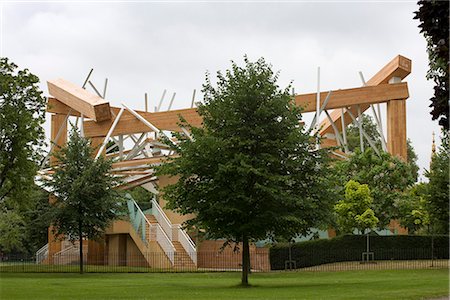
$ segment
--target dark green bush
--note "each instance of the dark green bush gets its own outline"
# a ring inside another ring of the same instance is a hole
[[[300,268],[313,266],[328,263],[347,261],[360,261],[362,258],[362,253],[366,251],[366,235],[345,235],[329,239],[324,239],[301,242],[293,244],[291,250],[292,260],[296,262],[296,267]],[[431,247],[431,236],[400,235],[396,236],[375,236],[370,236],[370,251],[374,253],[374,260],[402,260],[431,259],[432,254]],[[285,263],[289,258],[289,247],[287,243],[273,245],[270,250],[270,255],[271,269],[276,270],[285,269]],[[439,259],[449,259],[449,236],[440,235],[434,237],[434,246],[433,257]]]

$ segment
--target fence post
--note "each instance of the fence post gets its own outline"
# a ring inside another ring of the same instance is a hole
[[[431,240],[431,267],[434,267],[434,236],[432,233]]]

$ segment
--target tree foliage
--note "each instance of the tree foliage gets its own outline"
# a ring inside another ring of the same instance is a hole
[[[373,201],[367,184],[361,184],[355,181],[351,180],[345,185],[345,195],[344,199],[338,201],[338,202],[335,206],[335,211],[337,215],[337,220],[338,228],[341,233],[353,233],[354,229],[358,230],[362,235],[366,229],[371,229],[375,228],[379,221],[371,207]]]
[[[0,58],[0,204],[3,209],[10,209],[22,205],[26,205],[29,194],[33,189],[35,175],[40,157],[40,150],[43,145],[44,133],[42,126],[45,116],[45,100],[38,86],[39,81],[38,77],[30,73],[28,69],[18,70],[18,66],[11,62],[6,58]]]
[[[381,153],[380,156],[376,155],[373,150],[369,148],[363,154],[358,150],[346,160],[340,161],[335,164],[332,175],[334,183],[337,188],[337,192],[342,198],[345,192],[343,187],[349,180],[353,180],[363,184],[367,184],[371,192],[373,199],[372,207],[376,215],[379,219],[378,227],[382,228],[388,224],[390,220],[398,217],[398,212],[394,205],[396,201],[402,197],[404,192],[415,182],[413,171],[410,165],[393,156],[388,153]]]
[[[381,137],[377,128],[376,124],[371,116],[362,113],[362,127],[364,131],[372,140],[377,148],[378,149],[382,150],[381,141]],[[352,123],[347,127],[347,144],[348,148],[351,152],[355,152],[358,148],[360,151],[360,137],[359,128],[356,124]],[[410,139],[407,139],[407,161],[411,168],[414,176],[414,181],[417,181],[418,177],[419,167],[417,163],[418,158]],[[371,147],[367,140],[364,137],[363,141],[364,149],[367,149]]]
[[[405,194],[403,198],[398,199],[395,205],[399,212],[398,218],[400,225],[408,229],[408,233],[412,234],[415,233],[422,233],[420,232],[428,233],[428,226],[430,223],[430,219],[428,211],[427,199],[426,197],[428,189],[428,184],[424,183],[418,183],[410,188]]]
[[[42,237],[31,235],[32,231],[40,227],[36,225],[37,216],[32,215],[37,206],[40,190],[34,185],[34,177],[36,173],[41,155],[44,137],[43,125],[45,114],[45,100],[38,86],[39,79],[26,69],[20,71],[17,66],[6,58],[0,58],[0,65],[0,251],[5,252],[26,252],[35,251],[36,247],[42,247],[34,245],[43,242]],[[39,221],[44,217],[39,216]]]
[[[366,133],[374,142],[377,148],[377,149],[381,149],[381,137],[378,131],[377,126],[374,121],[372,117],[366,114],[362,114],[362,128]],[[347,129],[347,146],[350,151],[354,152],[357,148],[360,149],[360,136],[359,129],[358,125],[354,123],[350,123]],[[364,149],[371,147],[367,140],[368,139],[363,138]]]
[[[449,1],[425,0],[418,1],[419,9],[415,13],[414,19],[420,20],[420,32],[424,34],[427,42],[427,49],[429,60],[429,70],[427,74],[427,78],[433,80],[435,84],[434,89],[434,95],[430,100],[431,114],[433,120],[438,120],[440,125],[447,130],[449,129]]]
[[[434,233],[449,234],[449,187],[450,189],[449,181],[450,149],[448,132],[443,131],[442,143],[437,153],[432,158],[429,171],[424,175],[429,179],[427,195],[427,207],[430,217],[430,225]]]
[[[232,63],[232,68],[223,74],[218,71],[216,87],[212,84],[209,74],[203,87],[204,103],[197,109],[203,120],[203,128],[196,128],[183,124],[191,130],[193,140],[178,134],[181,143],[173,148],[181,155],[162,167],[161,173],[179,177],[178,182],[164,189],[164,196],[168,201],[168,207],[182,214],[195,214],[194,218],[186,223],[207,232],[210,238],[225,239],[229,242],[242,242],[243,264],[242,284],[247,284],[249,264],[248,242],[278,236],[290,238],[298,234],[305,234],[327,216],[330,206],[325,179],[327,153],[323,150],[315,150],[309,135],[300,124],[301,111],[293,102],[289,93],[290,86],[282,91],[277,84],[278,74],[274,74],[270,66],[262,58],[252,63],[245,57],[245,68]]]
[[[56,228],[58,234],[64,234],[70,241],[80,240],[80,272],[83,272],[82,247],[83,239],[94,239],[102,237],[105,230],[112,220],[117,218],[124,207],[121,203],[122,199],[113,188],[117,183],[116,179],[108,173],[112,163],[101,156],[95,161],[93,151],[88,140],[80,136],[74,128],[70,134],[70,138],[66,146],[54,154],[59,163],[51,179],[47,184],[55,196],[53,223]]]

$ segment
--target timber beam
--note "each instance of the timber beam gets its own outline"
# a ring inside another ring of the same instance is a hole
[[[391,79],[395,77],[399,78],[402,80],[408,76],[411,72],[411,68],[412,64],[411,60],[403,56],[399,55],[392,60],[387,64],[370,79],[366,82],[367,86],[375,86],[384,84],[388,84]],[[321,122],[320,127],[320,135],[324,135],[328,133],[333,133],[333,129],[329,120],[327,118]],[[331,118],[337,126],[341,129],[341,114],[340,110],[335,110],[330,113]],[[344,114],[344,120],[346,125],[350,124],[352,120],[347,113]],[[370,104],[360,104],[361,113],[368,109],[370,106]],[[357,115],[356,108],[351,108],[352,114]]]
[[[109,120],[111,117],[109,102],[97,95],[93,94],[78,86],[70,82],[60,78],[61,79],[50,80],[47,82],[48,86],[49,94],[56,98],[61,102],[69,106],[76,111],[96,121],[102,121]]]
[[[348,89],[344,89],[333,91],[327,105],[327,109],[346,107],[346,108],[356,104],[369,104],[386,102],[391,100],[400,99],[405,99],[409,97],[407,83],[399,83],[397,84],[385,84],[377,86],[371,86]],[[177,125],[180,121],[180,116],[193,126],[198,127],[202,125],[202,118],[198,115],[197,109],[193,108],[151,113],[147,112],[139,112],[140,115],[161,130],[179,131],[182,129]],[[130,113],[124,113],[117,124],[112,134],[113,136],[130,134],[144,132],[150,132],[149,128]],[[102,122],[88,121],[84,121],[84,133],[86,137],[106,136],[114,120],[110,120]],[[311,112],[315,110],[315,100],[316,94],[305,94],[295,96],[296,104],[303,107],[303,112]],[[321,102],[323,103],[328,93],[321,93]],[[52,99],[52,103],[58,100]],[[119,108],[112,108],[113,111]],[[60,108],[60,106],[54,105]]]

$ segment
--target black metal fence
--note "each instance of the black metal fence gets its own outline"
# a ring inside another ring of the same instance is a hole
[[[436,248],[431,252],[429,248],[419,248],[415,249],[378,249],[368,254],[358,250],[335,250],[297,251],[294,255],[288,251],[269,256],[269,251],[251,255],[251,267],[253,272],[267,272],[273,270],[322,271],[368,270],[385,269],[412,269],[435,268],[449,268],[449,256],[448,249]],[[240,253],[202,252],[190,255],[186,253],[182,255],[173,254],[169,256],[163,253],[131,254],[109,253],[103,255],[86,253],[84,260],[84,272],[128,272],[132,273],[145,272],[194,272],[217,271],[240,271],[242,266]],[[50,257],[34,257],[19,255],[9,255],[1,257],[0,272],[79,272],[79,256],[76,252]]]

